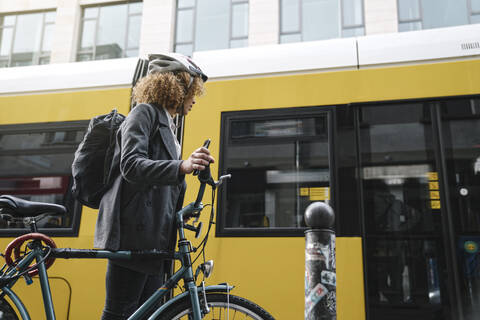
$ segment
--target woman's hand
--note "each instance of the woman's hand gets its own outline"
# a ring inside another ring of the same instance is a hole
[[[209,149],[202,147],[197,149],[191,154],[187,160],[182,161],[180,168],[180,174],[188,174],[192,173],[196,169],[201,171],[205,169],[205,167],[209,165],[209,163],[214,163],[214,158],[210,154]]]

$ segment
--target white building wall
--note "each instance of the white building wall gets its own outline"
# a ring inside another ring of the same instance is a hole
[[[279,0],[249,0],[249,46],[276,44],[279,40]]]
[[[59,3],[62,2],[79,1],[81,6],[86,6],[98,4],[105,4],[117,2],[117,3],[120,1],[116,0],[58,0]]]
[[[385,33],[393,33],[398,32],[398,23],[397,4],[397,0],[364,0],[365,16],[365,21],[366,35]]]
[[[57,7],[57,2],[65,2],[67,1],[53,0],[44,0],[40,1],[36,0],[0,0],[0,14],[9,13],[16,13],[24,11],[31,11],[49,9],[53,9]],[[75,1],[77,0],[70,0]]]
[[[175,28],[175,18],[176,0],[144,0],[143,3],[142,23],[140,41],[140,57],[150,53],[169,52],[173,51],[174,36]]]
[[[56,20],[52,45],[50,63],[66,63],[71,61],[75,61],[75,53],[77,46],[79,35],[78,36],[80,25],[81,11],[81,7],[78,0],[71,0],[61,1],[59,0],[58,3],[56,15]]]

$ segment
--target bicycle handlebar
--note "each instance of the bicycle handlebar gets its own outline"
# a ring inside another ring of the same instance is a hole
[[[204,193],[206,185],[206,184],[210,185],[213,189],[215,189],[223,183],[223,180],[231,178],[231,174],[224,175],[220,176],[218,181],[214,181],[211,175],[210,166],[207,166],[204,170],[199,172],[198,178],[201,184],[199,188],[199,189],[196,200],[194,204],[194,208],[197,208],[200,204],[202,200]]]

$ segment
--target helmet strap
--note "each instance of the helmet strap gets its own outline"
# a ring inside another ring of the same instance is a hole
[[[179,105],[176,110],[176,113],[180,115],[180,116],[184,116],[184,107],[185,97],[184,97]]]

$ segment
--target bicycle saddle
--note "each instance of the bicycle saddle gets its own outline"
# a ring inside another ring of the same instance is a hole
[[[8,195],[2,195],[0,198],[0,211],[3,211],[5,209],[6,213],[19,217],[34,217],[44,213],[50,213],[53,215],[66,213],[66,208],[61,205],[47,203],[28,201],[23,199]]]

